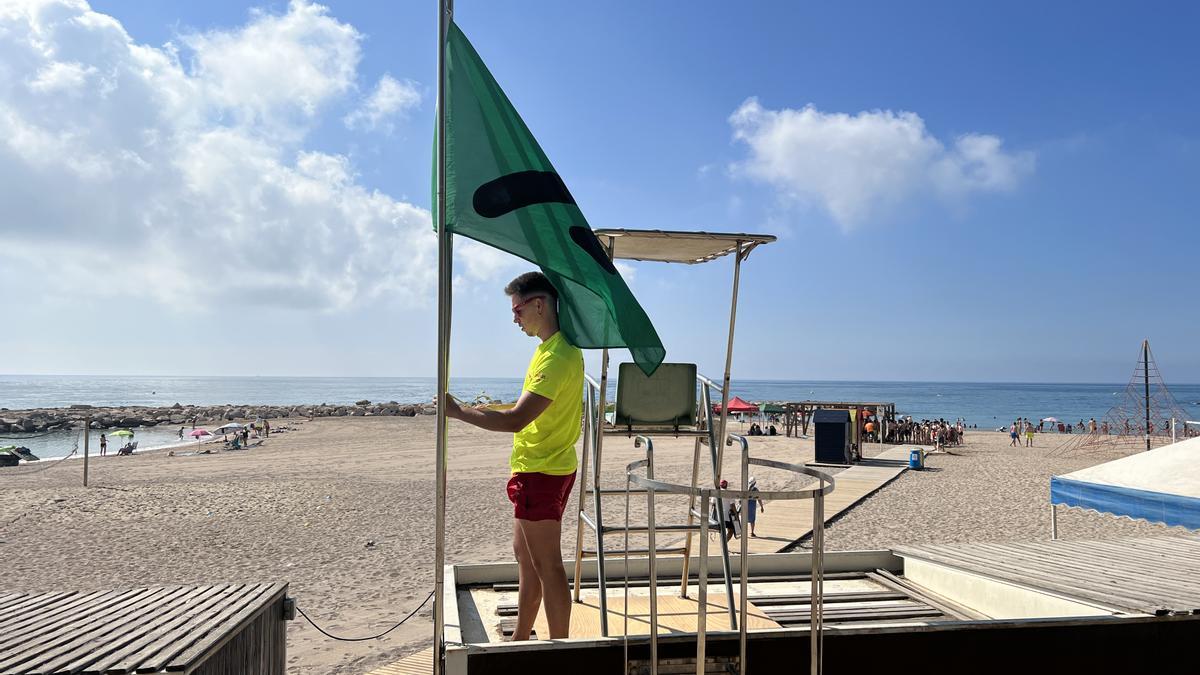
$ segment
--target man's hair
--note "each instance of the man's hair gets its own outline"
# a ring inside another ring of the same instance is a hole
[[[535,295],[544,294],[557,301],[559,296],[557,291],[548,278],[541,272],[532,271],[520,275],[514,279],[505,287],[504,291],[507,296],[517,296],[523,298]]]

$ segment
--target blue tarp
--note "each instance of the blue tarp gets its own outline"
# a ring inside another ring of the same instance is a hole
[[[1055,475],[1051,480],[1051,503],[1084,508],[1119,515],[1193,529],[1200,529],[1200,499],[1193,497],[1165,492],[1159,492],[1071,479]]]

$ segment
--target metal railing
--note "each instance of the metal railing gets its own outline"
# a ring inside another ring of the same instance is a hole
[[[654,512],[654,497],[659,492],[692,496],[700,499],[702,514],[707,512],[709,500],[733,499],[742,500],[739,584],[740,591],[737,628],[739,632],[739,672],[744,675],[746,670],[748,595],[748,510],[745,506],[749,499],[783,500],[814,499],[813,512],[810,606],[810,674],[817,675],[821,672],[823,652],[823,615],[824,496],[834,491],[834,479],[825,473],[802,466],[778,461],[750,457],[748,442],[743,436],[729,434],[727,438],[739,442],[741,449],[741,490],[736,490],[679,485],[654,479],[653,441],[645,436],[638,436],[635,446],[646,445],[646,459],[631,462],[626,466],[627,488],[635,484],[646,489],[649,527],[649,587],[651,674],[657,675],[657,630],[658,626]],[[818,487],[801,490],[768,491],[746,490],[750,464],[812,476],[818,480]],[[696,661],[698,675],[704,675],[706,659],[708,540],[709,518],[700,518],[700,571],[698,578],[697,652]],[[646,471],[644,477],[636,472],[643,467]]]
[[[576,539],[573,600],[578,603],[581,597],[583,558],[590,553],[596,557],[601,635],[609,636],[607,604],[607,580],[604,539],[607,534],[630,531],[628,522],[625,527],[605,526],[603,518],[602,496],[622,494],[621,490],[605,489],[600,486],[602,452],[605,435],[629,435],[636,433],[643,439],[649,440],[649,434],[682,435],[695,436],[691,489],[698,489],[700,448],[705,442],[709,446],[714,490],[719,487],[722,456],[720,445],[716,441],[716,426],[712,410],[711,391],[720,391],[720,387],[708,378],[698,374],[703,423],[695,429],[631,428],[606,430],[605,404],[605,384],[585,374],[585,411],[579,487],[579,508]],[[680,552],[684,554],[680,597],[687,597],[690,557],[693,535],[712,524],[705,509],[696,524],[695,494],[690,500],[686,525],[661,526],[657,529],[687,533],[686,544]],[[738,619],[734,604],[733,580],[729,562],[728,541],[722,538],[721,551],[730,625],[736,628]],[[584,526],[594,531],[596,546],[594,553],[583,550]],[[715,495],[716,514],[724,514],[724,503],[721,495]],[[585,501],[590,493],[592,500],[592,515],[587,515]],[[588,460],[591,460],[592,488],[587,487]],[[632,527],[636,532],[650,532],[652,525]],[[655,548],[652,536],[648,548],[652,552]]]

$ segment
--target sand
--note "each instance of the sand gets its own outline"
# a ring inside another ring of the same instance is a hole
[[[44,470],[35,465],[0,471],[0,559],[4,560],[6,589],[29,591],[112,588],[181,583],[287,581],[298,605],[331,632],[349,636],[369,635],[390,627],[427,597],[433,582],[433,417],[328,418],[305,422],[251,450],[184,457],[161,453],[91,459],[91,488],[81,488],[81,461],[69,460]],[[932,455],[929,471],[906,474],[847,513],[830,527],[828,541],[832,549],[883,548],[896,543],[1034,539],[1048,536],[1048,477],[1111,459],[1107,454],[1057,458],[1049,448],[1008,449],[1005,435],[977,431],[955,455]],[[500,561],[510,559],[511,507],[504,496],[509,438],[452,423],[446,556],[449,563]],[[413,619],[383,639],[353,643],[328,640],[300,618],[288,627],[289,674],[358,674],[427,646],[432,632],[429,604]],[[1067,509],[1059,519],[1065,538],[1106,537],[1164,532],[1166,528]],[[657,476],[684,482],[691,471],[692,442],[666,438],[656,443]],[[812,459],[811,441],[768,437],[752,439],[754,454],[797,462]],[[609,438],[606,445],[605,486],[624,485],[624,464],[644,455],[629,440]],[[680,522],[683,506],[667,498],[655,508],[661,522]],[[787,474],[757,473],[763,490],[796,484]],[[563,534],[564,554],[573,557],[575,520],[568,515]],[[607,500],[608,513],[619,521],[625,515],[622,497]],[[631,519],[644,519],[644,501],[631,503]],[[735,457],[727,457],[725,469],[736,477]]]

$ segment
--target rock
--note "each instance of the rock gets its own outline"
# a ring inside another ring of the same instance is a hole
[[[366,406],[371,404],[370,400],[365,399],[361,400],[360,400],[355,403],[356,406]]]
[[[175,403],[175,404],[170,407],[174,410],[180,410],[184,407],[178,402]]]

